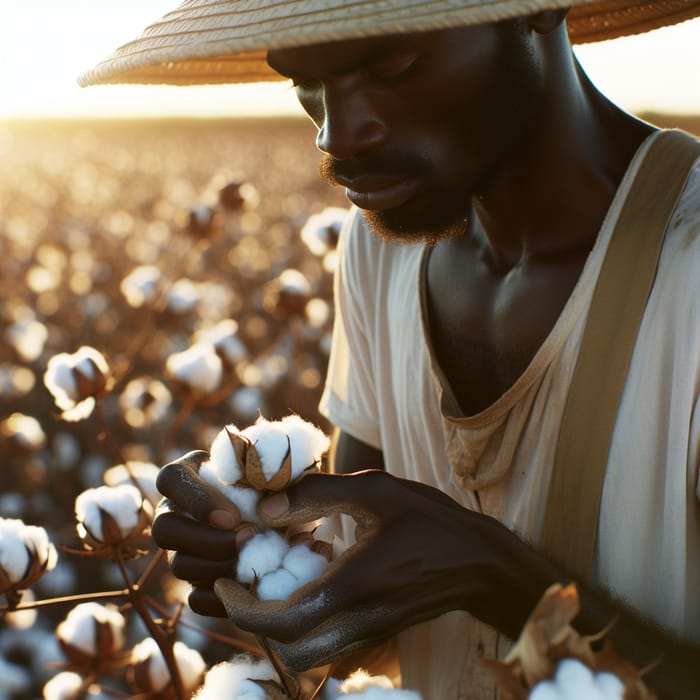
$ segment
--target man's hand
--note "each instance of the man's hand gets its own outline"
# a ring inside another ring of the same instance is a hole
[[[216,579],[234,576],[238,549],[255,534],[255,527],[241,522],[240,513],[228,499],[198,476],[199,468],[210,456],[205,451],[193,451],[162,468],[157,478],[157,487],[166,498],[159,506],[151,533],[159,547],[169,551],[169,562],[174,575],[192,583],[193,589],[189,597],[189,604],[196,613],[212,616],[225,616],[226,612],[213,591],[213,584]]]
[[[217,580],[215,590],[230,617],[239,627],[275,641],[274,648],[286,664],[298,671],[328,663],[356,650],[376,644],[417,623],[451,610],[466,609],[486,621],[517,633],[542,591],[517,580],[515,551],[528,549],[506,528],[491,518],[466,510],[437,489],[372,470],[350,475],[310,474],[284,492],[263,499],[259,507],[260,516],[272,527],[282,527],[338,513],[347,513],[357,521],[357,543],[329,565],[322,577],[293,593],[287,601],[258,601],[254,594],[228,577]]]

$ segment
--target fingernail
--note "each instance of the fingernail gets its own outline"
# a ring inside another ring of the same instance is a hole
[[[260,507],[262,513],[270,518],[275,519],[280,517],[288,511],[289,505],[288,499],[285,493],[280,492],[266,498],[261,502]]]
[[[237,549],[241,550],[240,549],[257,534],[256,530],[253,526],[249,525],[243,525],[241,529],[236,532],[235,541]]]
[[[235,528],[240,522],[230,511],[223,509],[217,509],[210,512],[209,517],[209,521],[210,525],[216,528],[226,530]]]

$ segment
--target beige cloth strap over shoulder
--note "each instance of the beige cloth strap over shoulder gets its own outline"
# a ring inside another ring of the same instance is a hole
[[[541,549],[572,575],[585,580],[591,576],[597,532],[602,489],[614,424],[640,322],[653,284],[659,257],[669,220],[682,191],[692,164],[700,154],[700,143],[682,131],[670,130],[658,134],[651,144],[634,180],[613,232],[593,295],[580,349],[564,411],[545,511]]]

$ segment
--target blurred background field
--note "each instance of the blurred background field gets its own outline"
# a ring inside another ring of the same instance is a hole
[[[207,449],[214,434],[229,422],[245,428],[261,413],[272,420],[294,412],[326,429],[317,407],[326,366],[331,324],[332,235],[313,253],[300,237],[308,218],[331,206],[348,207],[343,195],[320,181],[311,124],[296,118],[256,120],[0,121],[0,278],[3,284],[0,311],[0,515],[46,527],[54,542],[76,546],[72,502],[83,489],[100,485],[105,469],[126,459],[162,463],[192,449]],[[49,358],[59,353],[73,353],[84,344],[103,352],[115,375],[115,388],[100,402],[109,437],[95,415],[81,422],[64,422],[42,380]],[[232,320],[239,349],[226,367],[221,391],[193,406],[183,388],[165,376],[166,358],[191,346],[196,332]],[[39,597],[113,588],[109,571],[93,560],[62,557],[63,563],[36,586]],[[130,380],[148,377],[163,382],[171,397],[157,421],[126,410],[119,400]],[[159,268],[158,297],[140,306],[129,303],[122,287],[125,277],[144,264]],[[35,644],[0,625],[0,658],[27,663]],[[18,415],[36,420],[39,429],[19,428]]]
[[[73,500],[83,489],[99,485],[106,469],[124,459],[162,463],[192,449],[206,449],[215,433],[229,422],[244,428],[260,414],[274,420],[294,411],[327,430],[317,408],[328,358],[332,312],[333,235],[320,229],[306,243],[300,234],[311,217],[330,207],[348,208],[343,193],[320,181],[312,126],[306,120],[292,118],[180,120],[0,121],[0,278],[3,284],[0,311],[0,517],[16,517],[46,527],[55,542],[74,545]],[[72,353],[85,344],[105,355],[115,375],[115,387],[101,403],[104,425],[94,416],[75,424],[63,421],[42,379],[49,358],[59,353]],[[168,357],[189,347],[198,333],[223,321],[233,321],[239,349],[228,365],[221,391],[194,404],[164,370]],[[99,564],[70,558],[39,583],[39,597],[111,588],[110,574]],[[157,379],[171,394],[157,420],[126,410],[120,399],[131,379]],[[122,283],[135,268],[154,265],[159,271],[157,298],[140,305],[128,299]],[[38,663],[33,639],[0,626],[0,659],[27,666]],[[700,135],[700,117],[642,115],[662,125],[677,126]],[[19,430],[13,415],[35,419],[38,430]],[[25,692],[2,693],[0,697],[37,697],[37,686]],[[37,684],[46,673],[36,671]]]

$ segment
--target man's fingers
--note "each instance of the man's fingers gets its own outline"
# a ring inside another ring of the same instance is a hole
[[[375,510],[379,511],[386,502],[379,495],[391,477],[381,470],[369,470],[347,475],[316,473],[309,474],[284,491],[263,499],[259,506],[259,512],[269,525],[277,527],[285,526],[293,522],[306,522],[337,513],[346,513],[360,522],[372,521]]]
[[[169,564],[173,574],[180,579],[191,582],[207,582],[211,583],[221,577],[234,576],[235,568],[235,558],[220,561],[216,561],[199,557],[179,553],[175,552],[169,559]]]
[[[195,613],[211,617],[227,617],[225,608],[214,592],[212,588],[198,586],[193,588],[188,597],[188,603],[190,607]]]
[[[152,537],[161,549],[170,550],[176,550],[192,556],[204,557],[216,560],[236,559],[236,532],[232,530],[220,530],[210,527],[188,517],[171,512],[164,512],[155,519],[152,528]]]
[[[198,473],[201,462],[208,460],[208,453],[201,451],[193,451],[161,468],[157,477],[156,485],[160,493],[171,501],[175,508],[188,514],[200,521],[221,529],[233,529],[240,524],[241,518],[237,508],[219,491],[199,478]]]
[[[330,614],[323,590],[318,590],[312,595],[291,595],[294,603],[282,600],[259,601],[247,588],[228,578],[219,578],[214,585],[214,591],[224,606],[229,619],[242,629],[284,642],[292,642],[300,636],[314,627]]]

